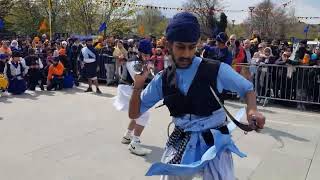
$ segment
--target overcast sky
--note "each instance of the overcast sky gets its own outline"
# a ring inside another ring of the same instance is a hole
[[[320,0],[293,0],[293,3],[288,7],[295,8],[296,13],[296,16],[320,16]],[[248,9],[249,6],[253,6],[260,2],[264,1],[262,0],[220,0],[223,1],[223,5],[226,6],[226,9],[230,9],[237,10]],[[140,0],[141,5],[142,4],[148,4],[157,6],[158,5],[172,7],[182,7],[183,3],[187,1],[188,0]],[[248,13],[243,12],[241,13],[226,13],[227,15],[229,20],[233,20],[232,19],[236,20],[236,23],[240,23],[245,19],[248,17]],[[165,10],[167,11],[163,11],[164,14],[170,17],[171,16],[178,12],[173,10],[171,11]],[[309,23],[316,24],[320,24],[320,19],[315,19],[317,20],[304,20],[304,22]],[[284,3],[290,1],[288,0],[273,0],[274,4],[280,5]]]

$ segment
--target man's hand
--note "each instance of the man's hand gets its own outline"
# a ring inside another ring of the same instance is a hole
[[[247,113],[247,118],[249,125],[251,125],[255,126],[260,129],[264,129],[262,128],[264,127],[266,118],[260,113],[258,112],[256,102],[256,96],[254,91],[249,91],[246,95]]]
[[[265,124],[265,120],[266,120],[265,116],[257,111],[248,111],[247,116],[247,117],[249,124],[251,124],[255,123],[255,124],[259,129],[263,129]]]
[[[143,72],[140,74],[136,74],[134,78],[134,88],[137,89],[143,89],[145,82],[145,81],[147,78],[150,71],[150,70],[151,69],[146,66],[143,67]]]

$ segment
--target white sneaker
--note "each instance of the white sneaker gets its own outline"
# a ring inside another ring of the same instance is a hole
[[[123,137],[121,141],[122,144],[130,144],[131,140],[132,140],[132,136],[128,135],[127,135]]]
[[[139,156],[144,156],[151,153],[151,150],[149,150],[145,148],[142,147],[140,141],[139,143],[137,142],[133,142],[133,141],[129,144],[128,148],[130,151],[132,153]]]

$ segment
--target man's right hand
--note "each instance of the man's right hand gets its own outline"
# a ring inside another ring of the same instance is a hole
[[[134,78],[134,88],[137,89],[143,89],[143,88],[145,84],[145,80],[147,79],[150,72],[150,68],[149,68],[146,66],[144,66],[143,71],[141,74],[136,74]]]

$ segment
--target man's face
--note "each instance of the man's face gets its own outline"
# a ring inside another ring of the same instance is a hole
[[[244,43],[245,50],[246,49],[250,49],[251,45],[251,42],[246,40]]]
[[[93,46],[93,42],[91,41],[87,41],[86,44],[88,46]]]
[[[150,56],[151,58],[150,54],[147,54],[141,53],[141,57],[143,61],[147,61],[150,60]]]
[[[20,57],[14,57],[12,58],[14,62],[18,62],[20,59]]]
[[[216,40],[216,44],[219,49],[220,47],[220,49],[225,47],[225,43],[224,43],[217,41]]]
[[[170,49],[172,52],[173,60],[178,68],[188,68],[192,63],[193,58],[195,55],[196,50],[197,42],[190,43],[178,42],[174,42],[169,44],[170,48]]]
[[[101,42],[101,43],[104,48],[107,44],[107,41],[105,40]]]

